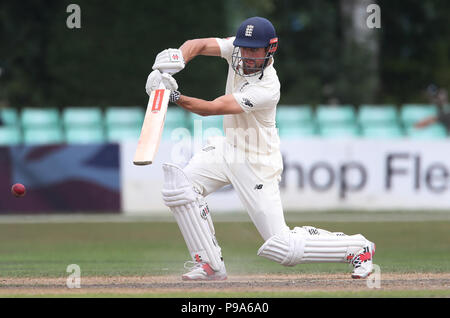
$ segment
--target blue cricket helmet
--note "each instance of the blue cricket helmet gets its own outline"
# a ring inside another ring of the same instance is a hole
[[[237,74],[245,77],[260,74],[260,79],[263,77],[265,67],[269,64],[270,59],[276,51],[278,47],[278,39],[274,27],[270,21],[261,17],[251,17],[242,22],[236,34],[234,42],[233,41],[234,49],[232,55],[232,67]],[[256,58],[242,57],[240,50],[240,48],[266,48],[266,55],[262,58]],[[259,67],[251,67],[245,66],[244,60],[252,60],[259,63],[263,62]]]
[[[260,48],[267,47],[277,40],[276,32],[274,27],[270,21],[264,18],[260,17],[251,17],[242,22],[236,34],[236,37],[233,43],[234,46],[252,48]]]

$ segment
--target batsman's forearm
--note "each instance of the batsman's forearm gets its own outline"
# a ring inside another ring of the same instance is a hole
[[[212,106],[212,102],[196,98],[190,97],[183,95],[181,95],[179,100],[177,102],[178,105],[189,111],[197,114],[203,116],[214,115],[214,110]]]
[[[201,38],[199,39],[187,40],[179,49],[181,50],[185,63],[187,63],[197,56],[199,55],[214,56],[220,56],[220,48],[217,42],[214,38]]]
[[[185,42],[184,42],[182,46],[179,48],[182,52],[185,63],[187,63],[200,54],[202,50],[203,46],[201,42],[197,40],[189,40]]]

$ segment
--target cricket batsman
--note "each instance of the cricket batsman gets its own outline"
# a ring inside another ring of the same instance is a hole
[[[216,138],[194,156],[184,168],[168,163],[163,164],[164,180],[162,194],[165,205],[170,208],[181,231],[193,260],[185,263],[187,272],[182,276],[182,280],[225,280],[227,276],[225,265],[205,197],[228,184],[233,186],[264,242],[256,254],[286,266],[292,266],[303,263],[346,262],[353,265],[352,278],[364,278],[371,274],[373,267],[372,260],[376,246],[361,234],[351,235],[305,226],[290,229],[285,222],[279,188],[283,166],[278,133],[276,127],[276,109],[280,96],[280,85],[274,65],[274,55],[278,47],[278,39],[271,21],[261,17],[252,17],[242,22],[235,36],[228,38],[204,38],[188,40],[178,49],[167,49],[158,54],[146,84],[146,90],[148,94],[162,82],[171,92],[170,101],[191,112],[204,116],[223,115],[224,137]],[[229,64],[225,95],[209,101],[183,95],[178,89],[178,85],[172,75],[182,70],[188,62],[198,55],[223,57]],[[178,55],[174,60],[173,54]]]

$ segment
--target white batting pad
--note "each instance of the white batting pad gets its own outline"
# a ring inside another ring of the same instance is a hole
[[[304,263],[333,262],[348,262],[347,256],[355,254],[369,242],[361,234],[353,235],[346,235],[340,232],[330,232],[312,227],[307,226],[295,228],[273,236],[265,242],[258,251],[258,255],[272,260],[286,266],[293,266],[297,264]]]
[[[195,192],[193,187],[190,181],[181,168],[172,164],[163,164],[164,182],[162,193],[165,204],[170,208],[181,231],[193,260],[197,262],[205,262],[209,264],[213,270],[218,271],[224,267],[221,253],[221,249],[216,240],[214,230],[208,208],[202,196]]]

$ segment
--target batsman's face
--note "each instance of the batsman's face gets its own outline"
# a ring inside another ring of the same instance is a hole
[[[244,72],[245,74],[249,74],[260,70],[264,63],[265,57],[267,52],[266,48],[249,48],[241,47],[240,49],[243,62]]]

